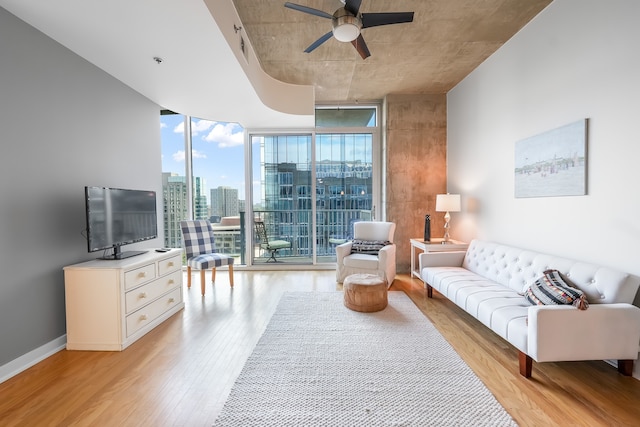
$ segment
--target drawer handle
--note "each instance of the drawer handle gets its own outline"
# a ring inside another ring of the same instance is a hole
[[[147,298],[147,296],[146,292],[143,292],[139,294],[139,298],[143,299],[146,298]]]
[[[172,262],[168,262],[168,266],[170,267],[174,266],[174,263]]]
[[[168,282],[169,285],[171,285],[175,283],[173,279],[170,279]]]
[[[138,278],[139,277],[143,278],[146,277],[146,272],[141,272],[138,274]]]
[[[176,302],[175,301],[175,299],[173,298],[171,298],[167,301],[170,303]]]
[[[140,315],[139,319],[140,321],[144,321],[147,320],[147,315],[145,314],[141,314],[143,315]]]

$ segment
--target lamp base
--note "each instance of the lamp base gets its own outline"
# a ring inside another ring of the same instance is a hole
[[[445,221],[444,228],[444,234],[442,244],[445,244],[450,243],[450,238],[449,231],[450,227],[449,223],[450,219],[450,215],[448,211],[447,211],[444,217]]]

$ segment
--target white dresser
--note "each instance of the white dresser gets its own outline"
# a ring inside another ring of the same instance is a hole
[[[184,308],[182,289],[182,249],[173,249],[164,253],[159,253],[152,250],[144,254],[121,260],[95,260],[64,267],[67,334],[67,350],[100,350],[121,351],[174,314]]]

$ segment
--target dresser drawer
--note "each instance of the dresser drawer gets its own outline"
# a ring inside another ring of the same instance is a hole
[[[156,278],[155,268],[155,264],[152,263],[126,272],[124,274],[125,290],[130,289],[147,282]]]
[[[168,259],[159,261],[158,263],[159,273],[159,277],[169,272],[181,270],[182,264],[182,257],[180,254],[175,256]]]
[[[126,332],[128,337],[155,320],[168,310],[177,305],[181,302],[181,288],[179,287],[174,290],[126,317]]]
[[[125,309],[127,314],[128,314],[142,307],[155,299],[159,296],[178,286],[181,282],[181,276],[182,272],[179,270],[137,288],[126,293],[125,298]]]

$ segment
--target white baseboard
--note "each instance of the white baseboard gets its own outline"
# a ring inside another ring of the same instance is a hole
[[[64,349],[66,345],[66,334],[29,352],[1,366],[0,367],[0,383],[1,383],[18,374],[54,354]]]

